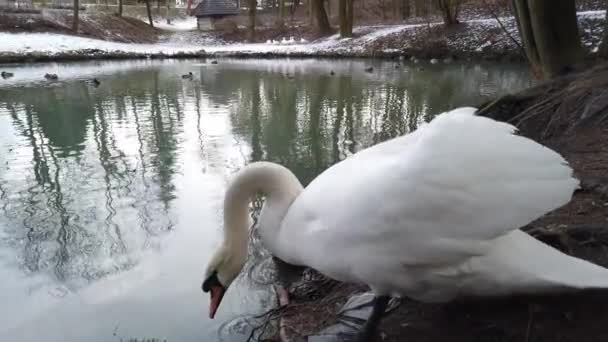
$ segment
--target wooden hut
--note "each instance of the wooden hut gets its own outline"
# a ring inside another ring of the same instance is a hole
[[[237,0],[202,0],[196,7],[193,12],[193,16],[197,17],[197,28],[200,30],[214,30],[216,20],[230,16],[234,16],[240,13]]]

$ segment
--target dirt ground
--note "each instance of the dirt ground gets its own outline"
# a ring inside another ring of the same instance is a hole
[[[570,162],[581,185],[570,203],[523,228],[532,235],[567,253],[608,267],[608,64],[576,76],[542,85],[512,96],[507,96],[493,103],[480,106],[482,115],[511,122],[520,128],[520,132],[557,150]],[[399,307],[383,320],[376,341],[392,342],[409,341],[498,342],[545,341],[549,342],[584,341],[608,341],[608,292],[587,291],[583,292],[546,296],[524,296],[494,299],[463,300],[447,304],[422,304],[405,298]],[[365,288],[323,280],[317,276],[306,291],[294,290],[292,309],[285,309],[282,323],[288,333],[283,335],[290,341],[302,341],[302,336],[317,332],[335,321],[337,311],[350,295],[367,290]],[[310,296],[320,284],[322,289],[314,296]]]
[[[100,13],[88,13],[82,12],[78,36],[101,39],[111,41],[134,43],[153,43],[157,41],[159,36],[163,31],[153,28],[140,20],[134,18],[122,17]],[[26,32],[44,32],[66,34],[74,34],[71,29],[72,19],[71,11],[67,10],[45,10],[41,11],[33,11],[33,13],[22,13],[0,12],[0,32],[11,32],[15,33]]]

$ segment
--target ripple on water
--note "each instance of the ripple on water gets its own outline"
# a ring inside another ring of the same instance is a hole
[[[230,342],[243,340],[247,339],[255,328],[255,335],[253,340],[257,340],[262,336],[272,336],[277,333],[275,325],[269,324],[265,325],[263,319],[256,319],[255,317],[247,316],[238,316],[222,324],[218,330],[218,338],[220,342]]]

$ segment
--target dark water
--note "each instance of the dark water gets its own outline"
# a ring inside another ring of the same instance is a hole
[[[397,70],[394,62],[375,63],[373,74],[362,71],[370,61],[277,60],[221,61],[217,66],[199,61],[155,61],[49,64],[0,68],[16,74],[11,80],[0,80],[0,291],[0,341],[118,341],[133,338],[156,338],[169,341],[216,341],[219,329],[222,339],[240,341],[248,326],[238,317],[262,311],[275,302],[268,285],[270,270],[255,266],[269,257],[261,249],[252,250],[252,262],[245,275],[229,292],[216,321],[210,322],[207,318],[207,299],[199,289],[204,266],[221,236],[221,199],[230,174],[252,160],[271,160],[288,166],[305,184],[330,165],[367,146],[409,132],[439,112],[461,105],[476,105],[496,95],[528,86],[531,80],[525,67],[493,64],[481,65],[403,65]],[[46,71],[59,74],[59,81],[49,82],[42,77]],[[193,70],[194,80],[182,80],[180,75]],[[95,76],[102,82],[98,88],[89,82]]]

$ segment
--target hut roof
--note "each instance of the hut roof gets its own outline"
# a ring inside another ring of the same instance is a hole
[[[194,10],[193,14],[197,17],[222,16],[231,15],[235,15],[239,14],[239,9],[236,0],[202,0],[197,6]]]

